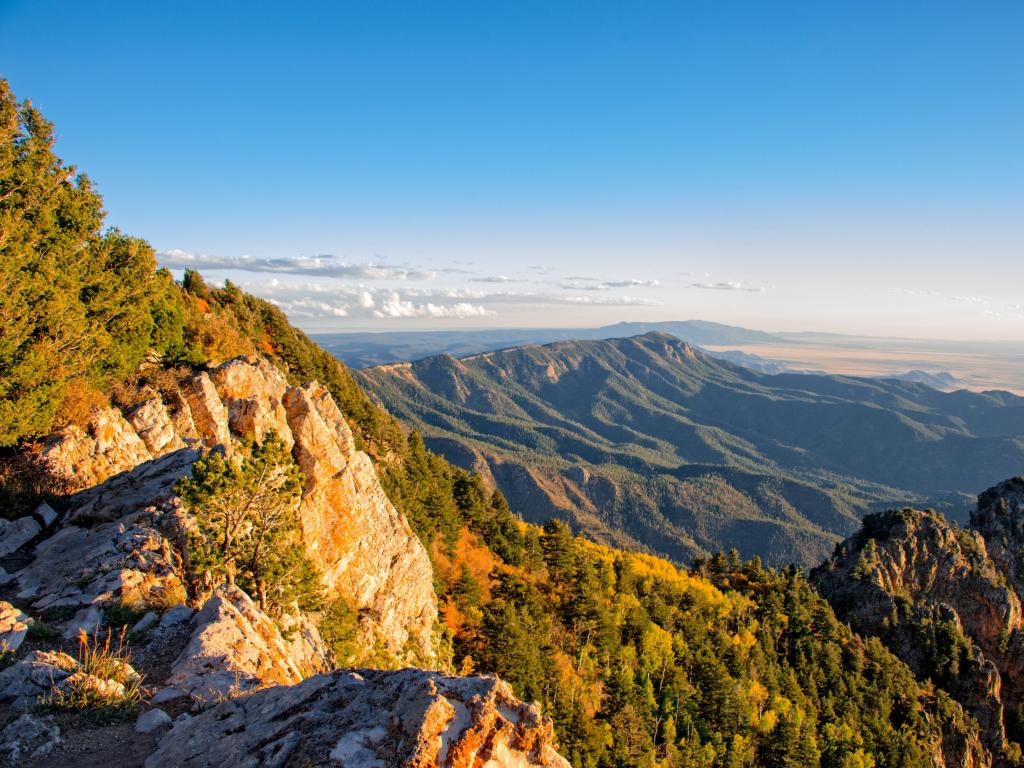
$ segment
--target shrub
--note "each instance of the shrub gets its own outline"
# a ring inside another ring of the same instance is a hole
[[[272,431],[266,434],[261,444],[247,447],[248,454],[237,460],[228,460],[219,452],[211,451],[194,463],[191,476],[178,482],[174,488],[195,518],[197,527],[189,535],[189,554],[193,572],[210,586],[219,583],[236,584],[257,599],[262,610],[281,609],[296,604],[305,611],[320,608],[322,593],[319,575],[301,545],[301,529],[297,512],[304,478],[279,437]]]
[[[346,601],[339,599],[330,604],[323,610],[318,627],[321,636],[330,649],[337,663],[343,665],[350,661],[356,650],[355,644],[358,628],[358,614]]]

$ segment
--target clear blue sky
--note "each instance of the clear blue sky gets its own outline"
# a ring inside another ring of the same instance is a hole
[[[771,329],[1024,339],[1024,3],[1018,2],[510,2],[98,3],[0,0],[0,73],[58,124],[60,154],[90,174],[105,196],[112,224],[149,239],[173,268],[196,263],[214,280],[227,276],[277,301],[309,329],[601,324],[622,319],[711,319]]]

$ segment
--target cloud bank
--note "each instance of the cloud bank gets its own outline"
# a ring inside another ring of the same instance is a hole
[[[438,274],[434,271],[413,269],[368,263],[350,264],[330,254],[311,257],[273,258],[257,258],[248,256],[226,257],[192,253],[176,249],[156,253],[160,265],[173,269],[185,268],[196,269],[209,269],[288,274],[367,280],[407,280],[418,281],[435,279]]]

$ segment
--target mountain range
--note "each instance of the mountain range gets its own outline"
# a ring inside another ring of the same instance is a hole
[[[783,338],[765,332],[701,320],[644,323],[624,322],[597,328],[508,329],[443,331],[359,332],[316,334],[311,336],[318,344],[350,367],[361,368],[390,363],[409,361],[440,354],[449,354],[458,357],[512,347],[561,341],[620,338],[656,331],[667,333],[695,345],[730,345],[781,342]]]
[[[682,562],[705,552],[736,547],[743,556],[758,555],[770,563],[816,563],[871,510],[909,503],[931,504],[965,520],[970,494],[1018,472],[1024,461],[1024,399],[1005,392],[941,392],[917,382],[806,374],[764,374],[714,358],[666,332],[652,332],[629,338],[572,341],[518,347],[459,358],[443,355],[356,371],[357,380],[391,412],[422,432],[427,445],[499,488],[528,521],[562,516],[593,538],[621,546],[640,547]]]

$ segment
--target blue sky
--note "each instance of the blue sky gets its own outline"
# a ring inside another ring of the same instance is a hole
[[[105,196],[111,223],[150,240],[173,269],[195,264],[214,281],[227,277],[280,303],[300,325],[315,330],[603,324],[620,320],[703,318],[764,328],[963,338],[1024,338],[1024,3],[952,2],[396,3],[101,3],[0,0],[0,73],[58,124],[60,154],[89,173]]]

